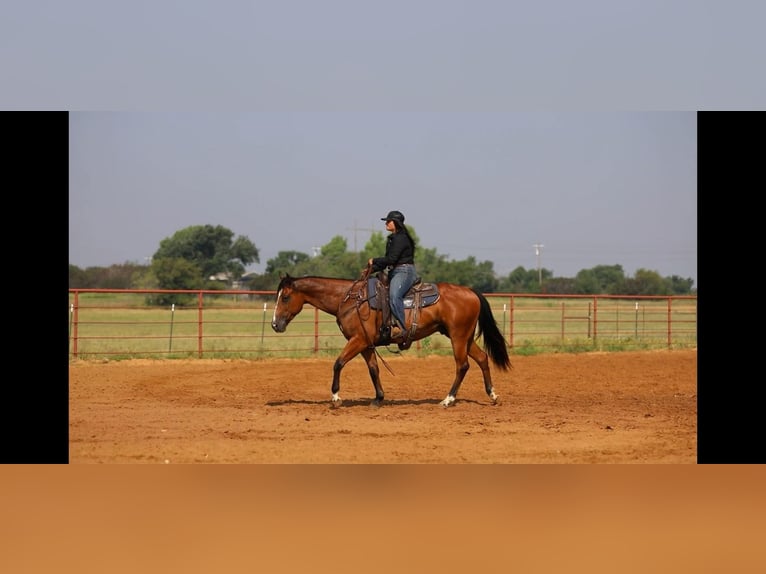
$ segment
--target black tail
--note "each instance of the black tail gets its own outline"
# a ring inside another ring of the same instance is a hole
[[[512,367],[508,353],[508,349],[503,336],[499,329],[492,313],[490,305],[487,299],[480,293],[474,289],[472,289],[479,299],[480,303],[480,311],[478,323],[478,331],[477,338],[483,335],[486,352],[494,364],[500,369],[505,371]]]

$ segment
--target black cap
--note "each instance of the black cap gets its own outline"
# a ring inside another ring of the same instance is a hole
[[[401,225],[404,225],[405,217],[400,211],[393,210],[389,212],[386,217],[380,219],[387,222],[387,221],[392,220],[397,222]]]

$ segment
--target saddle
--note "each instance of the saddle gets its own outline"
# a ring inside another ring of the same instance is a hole
[[[440,295],[437,285],[433,283],[424,283],[419,276],[412,287],[408,290],[403,299],[405,309],[413,309],[411,323],[404,342],[398,344],[401,350],[408,349],[418,326],[418,310],[436,303],[439,299]],[[389,289],[387,277],[380,271],[376,276],[368,277],[367,292],[368,302],[371,309],[382,311],[381,335],[383,340],[387,339],[385,333],[389,333],[393,318],[389,307]]]

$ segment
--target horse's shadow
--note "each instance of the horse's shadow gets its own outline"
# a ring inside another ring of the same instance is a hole
[[[361,407],[368,407],[404,406],[425,405],[440,405],[441,399],[384,399],[381,405],[373,405],[373,398],[368,399],[342,399],[342,405],[338,408]],[[281,401],[268,401],[265,406],[274,407],[293,405],[307,405],[320,406],[324,405],[328,406],[332,406],[329,399],[323,400],[289,399]],[[472,399],[460,399],[461,403],[467,403],[480,404],[480,402]]]

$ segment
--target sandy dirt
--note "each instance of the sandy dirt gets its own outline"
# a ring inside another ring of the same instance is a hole
[[[112,362],[72,362],[69,367],[69,463],[145,463],[149,464],[210,463],[390,463],[531,463],[697,463],[697,350],[512,356],[513,370],[504,372],[492,367],[493,381],[501,402],[494,406],[485,393],[479,370],[473,362],[454,404],[447,409],[438,404],[447,395],[455,374],[452,356],[395,355],[381,348],[381,355],[392,370],[393,376],[381,362],[381,376],[387,399],[379,409],[369,406],[374,393],[364,362],[358,356],[344,369],[341,380],[342,407],[330,407],[333,359],[221,360],[139,360]]]

